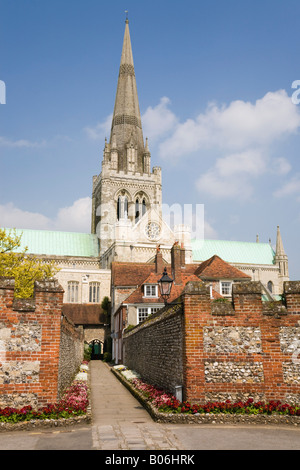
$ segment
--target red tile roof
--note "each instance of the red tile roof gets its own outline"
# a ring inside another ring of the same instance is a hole
[[[65,303],[62,307],[62,313],[71,319],[75,325],[103,325],[108,322],[105,314],[102,309],[102,307],[98,304],[71,304]]]
[[[229,279],[234,280],[251,279],[251,277],[224,261],[218,256],[214,254],[214,256],[200,264],[198,268],[196,269],[195,274],[204,280],[215,279]]]
[[[162,275],[162,274],[151,273],[137,289],[130,295],[125,299],[123,303],[127,303],[131,304],[138,303],[160,303],[164,304],[164,299],[160,296],[159,287],[158,290],[159,297],[144,297],[144,284],[157,284]],[[192,281],[199,281],[198,277],[192,274],[181,274],[182,284],[173,284],[170,297],[168,301],[170,302],[174,300],[180,296],[187,282]]]
[[[151,272],[155,272],[155,263],[140,263],[112,262],[112,285],[117,286],[136,286],[141,284],[147,277]]]

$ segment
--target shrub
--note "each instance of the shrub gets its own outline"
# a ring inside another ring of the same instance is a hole
[[[112,354],[109,352],[105,352],[103,356],[103,361],[106,362],[111,362],[112,358]]]

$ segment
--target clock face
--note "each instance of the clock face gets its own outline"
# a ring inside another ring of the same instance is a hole
[[[160,226],[155,222],[151,222],[149,223],[148,223],[145,229],[146,235],[150,240],[156,240],[159,238],[161,230],[160,231]]]

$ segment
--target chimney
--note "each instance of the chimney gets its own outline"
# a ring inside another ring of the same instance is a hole
[[[172,276],[174,280],[175,284],[179,285],[182,283],[181,276],[181,249],[178,243],[179,242],[175,242],[171,250],[171,262]]]
[[[181,243],[181,267],[185,267],[185,250],[184,245],[185,244]]]
[[[160,246],[158,245],[156,250],[155,265],[156,269],[156,273],[162,274],[163,272],[164,267],[163,264],[163,259],[162,254],[160,250]]]

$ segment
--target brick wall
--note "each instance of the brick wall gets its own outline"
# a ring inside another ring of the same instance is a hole
[[[35,298],[30,300],[22,300],[14,299],[14,281],[10,279],[0,278],[0,407],[11,406],[19,408],[25,405],[31,405],[36,408],[45,404],[56,402],[62,389],[70,384],[71,376],[82,360],[81,351],[82,336],[68,320],[63,317],[61,312],[63,296],[63,290],[56,281],[37,282],[35,286]],[[75,343],[70,347],[71,342]]]
[[[171,337],[171,330],[163,320],[168,314],[168,309],[157,313],[153,325],[147,321],[124,336],[125,364],[139,372],[149,383],[157,384],[174,393],[174,383],[170,379],[171,363],[176,364],[181,373],[176,372],[176,383],[181,376],[184,395],[184,399],[200,403],[217,400],[245,400],[250,397],[265,401],[277,399],[291,403],[300,403],[300,282],[285,282],[284,291],[284,302],[261,302],[261,284],[257,282],[235,284],[233,290],[233,302],[223,303],[209,299],[209,289],[201,282],[188,283],[182,296],[182,309],[177,308],[177,316],[182,318],[182,328],[171,344],[171,349],[177,347],[170,356],[170,346],[165,339]],[[149,364],[151,357],[155,357],[154,365]],[[167,369],[164,377],[166,363]]]

